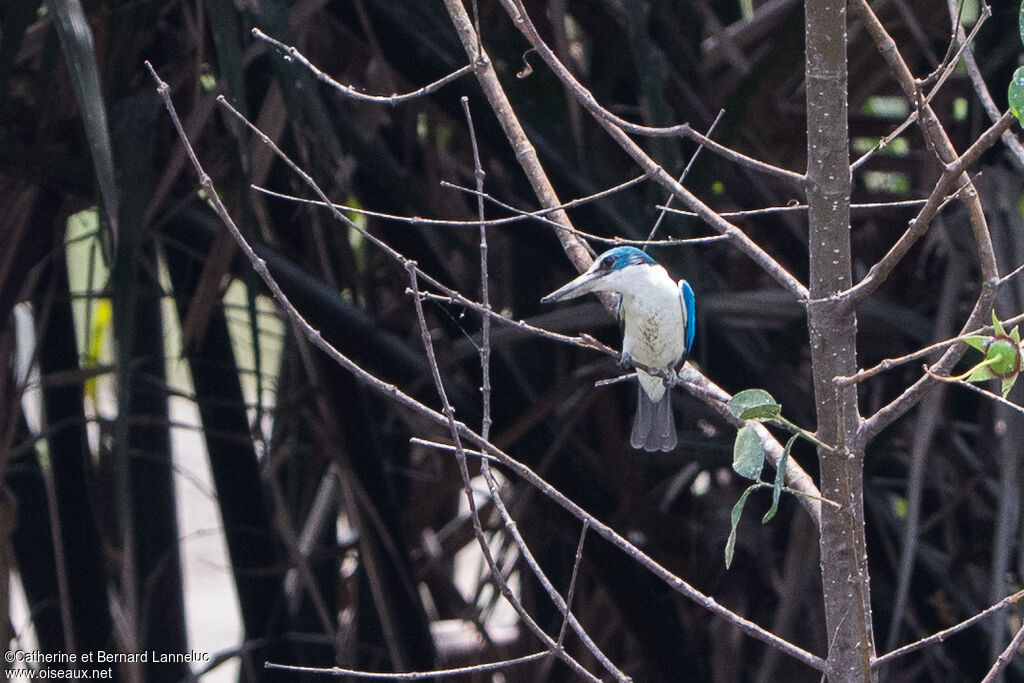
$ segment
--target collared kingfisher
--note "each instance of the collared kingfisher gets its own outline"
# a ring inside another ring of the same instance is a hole
[[[693,343],[695,332],[695,302],[693,290],[685,280],[673,281],[666,269],[644,252],[634,247],[620,246],[600,254],[586,271],[570,282],[541,299],[545,303],[575,298],[590,292],[606,291],[621,295],[618,312],[619,318],[624,327],[623,342],[623,363],[634,360],[647,367],[664,371],[668,377],[673,377],[686,360]],[[671,451],[677,444],[677,436],[666,379],[638,369],[638,404],[630,440],[632,447],[649,451]]]

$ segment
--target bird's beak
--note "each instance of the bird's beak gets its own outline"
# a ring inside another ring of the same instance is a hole
[[[548,303],[576,298],[590,292],[594,291],[604,273],[588,270],[567,284],[545,296],[541,300],[542,303]]]

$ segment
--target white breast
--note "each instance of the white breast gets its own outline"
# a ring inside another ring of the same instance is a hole
[[[684,313],[678,286],[661,266],[644,266],[631,280],[628,291],[622,291],[622,310],[624,325],[623,351],[642,364],[671,372],[683,355],[685,347],[685,326]],[[638,371],[639,381],[652,401],[658,401],[665,392],[663,379]]]

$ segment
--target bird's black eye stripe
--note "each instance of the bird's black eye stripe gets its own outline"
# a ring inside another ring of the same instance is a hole
[[[601,267],[603,269],[610,269],[614,263],[614,258],[611,256],[607,256],[602,260]]]

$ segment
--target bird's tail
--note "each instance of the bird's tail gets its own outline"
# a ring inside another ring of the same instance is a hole
[[[651,452],[660,450],[665,452],[673,450],[677,444],[677,435],[671,406],[670,391],[666,391],[657,402],[651,400],[642,386],[638,384],[638,404],[630,441],[633,448],[640,449]]]

